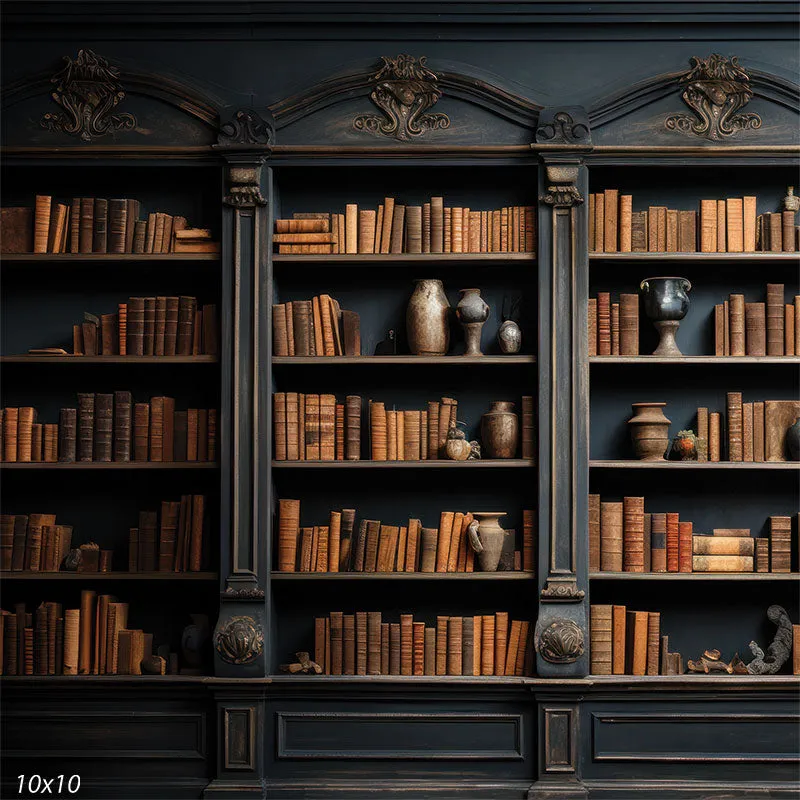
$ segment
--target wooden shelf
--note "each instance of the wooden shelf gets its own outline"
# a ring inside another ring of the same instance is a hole
[[[125,572],[121,571],[101,572],[44,572],[18,571],[16,572],[0,572],[0,581],[17,580],[92,581],[96,580],[105,581],[188,581],[192,582],[205,581],[216,581],[219,577],[217,572]]]
[[[290,356],[273,356],[272,361],[273,366],[282,366],[301,365],[305,366],[372,365],[435,365],[460,366],[531,365],[536,363],[536,357],[532,355],[498,355],[476,356],[428,356],[397,355],[393,356]]]
[[[440,459],[438,460],[403,461],[374,461],[370,460],[352,461],[319,461],[315,460],[295,461],[272,461],[272,467],[279,469],[384,469],[429,469],[452,468],[461,469],[506,468],[531,468],[535,466],[535,461],[531,459],[493,459],[466,461],[460,462]]]
[[[742,253],[698,253],[665,252],[595,253],[589,252],[589,262],[618,262],[622,261],[645,262],[677,262],[681,263],[714,262],[734,262],[763,263],[775,261],[792,262],[800,259],[800,253],[796,252]]]
[[[436,580],[453,581],[533,581],[536,577],[535,572],[525,571],[476,572],[431,573],[415,572],[411,573],[397,572],[283,572],[272,571],[271,576],[272,580],[295,582],[323,580],[324,581],[370,581],[379,580],[402,581]]]
[[[591,365],[663,365],[673,366],[684,365],[736,365],[740,366],[749,365],[800,365],[800,357],[792,356],[763,356],[725,357],[705,355],[695,356],[665,357],[649,355],[651,356],[593,356],[588,359]]]
[[[448,263],[453,264],[466,263],[479,263],[526,262],[530,264],[536,264],[536,254],[532,252],[528,253],[493,253],[443,253],[439,254],[419,253],[381,254],[273,254],[272,258],[274,263],[299,263],[303,264],[335,262],[339,264],[343,263],[362,264],[387,263]]]
[[[1,462],[0,469],[6,470],[85,470],[130,470],[203,469],[209,470],[218,468],[218,462],[68,462],[64,463],[28,462]]]
[[[158,262],[208,262],[220,260],[220,254],[210,253],[172,253],[150,254],[119,254],[103,253],[84,254],[64,253],[60,254],[40,253],[25,253],[23,254],[4,254],[0,259],[0,263],[34,263],[47,264],[70,263],[117,263],[124,262],[135,263]]]
[[[116,364],[135,365],[162,365],[191,364],[195,365],[220,363],[218,357],[213,355],[206,355],[188,356],[184,355],[176,356],[82,356],[68,355],[64,356],[28,355],[9,355],[0,357],[0,364],[43,364],[100,365]]]
[[[709,470],[783,470],[796,471],[800,470],[800,462],[737,462],[655,461],[619,460],[592,460],[589,461],[589,468],[602,469],[663,469],[686,470],[702,469]]]
[[[800,573],[662,573],[594,572],[589,574],[590,580],[635,581],[699,581],[756,581],[779,582],[800,582]]]

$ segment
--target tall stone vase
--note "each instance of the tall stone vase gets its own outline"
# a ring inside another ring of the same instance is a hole
[[[407,308],[406,323],[409,347],[412,354],[424,356],[441,356],[447,354],[450,339],[449,324],[450,305],[445,294],[442,281],[437,279],[418,279]]]
[[[630,428],[634,452],[639,460],[648,461],[665,461],[665,453],[669,444],[669,426],[671,421],[666,417],[662,410],[667,404],[662,402],[632,403],[633,416],[628,422]]]
[[[484,454],[487,458],[496,459],[512,459],[516,456],[519,438],[519,423],[518,416],[514,411],[514,402],[496,401],[491,403],[490,410],[481,417],[481,438]]]

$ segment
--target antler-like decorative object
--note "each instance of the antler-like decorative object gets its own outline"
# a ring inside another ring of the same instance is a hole
[[[785,609],[778,605],[771,605],[767,611],[767,618],[777,626],[774,639],[767,649],[766,655],[755,641],[751,641],[749,646],[755,658],[747,665],[747,669],[750,674],[774,674],[778,672],[789,657],[792,650],[792,623]]]
[[[62,112],[47,112],[41,120],[42,128],[78,136],[85,142],[117,131],[133,129],[136,125],[135,117],[129,113],[111,113],[126,95],[119,81],[119,70],[89,49],[81,49],[74,60],[67,56],[63,57],[66,65],[50,79],[57,86],[51,94],[52,99],[61,106]]]
[[[665,128],[705,137],[713,141],[734,135],[737,131],[761,128],[762,118],[756,113],[738,113],[753,97],[749,74],[739,65],[736,57],[728,58],[713,53],[706,60],[695,56],[691,58],[692,68],[678,80],[684,88],[681,97],[697,116],[682,114],[670,115],[665,121]]]
[[[721,654],[719,650],[706,650],[698,661],[688,660],[687,665],[690,672],[700,673],[723,672],[730,674],[734,673],[734,668],[729,664],[721,660]]]
[[[310,653],[303,651],[295,652],[298,662],[280,665],[281,671],[293,674],[301,673],[306,674],[312,673],[321,674],[323,669],[320,665],[310,659]]]
[[[426,66],[426,57],[415,58],[405,53],[393,58],[382,56],[383,64],[372,80],[374,85],[370,98],[384,114],[367,114],[356,116],[353,125],[356,130],[390,137],[400,140],[406,140],[423,135],[426,131],[448,128],[451,124],[448,116],[441,113],[425,113],[442,97],[442,91],[437,87],[438,76]]]

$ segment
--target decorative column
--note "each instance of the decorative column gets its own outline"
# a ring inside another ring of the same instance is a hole
[[[268,307],[268,220],[269,176],[263,168],[273,142],[273,126],[253,111],[238,111],[230,121],[221,126],[216,149],[225,164],[222,246],[222,319],[221,496],[220,609],[213,640],[216,676],[224,678],[265,678],[269,671],[269,644],[266,640],[267,616],[265,596],[267,527],[271,514],[258,506],[267,495],[269,452],[269,388],[262,364],[269,354]],[[218,758],[217,776],[203,794],[208,798],[263,797],[264,707],[264,684],[222,684],[216,689]]]
[[[539,220],[539,328],[538,363],[539,385],[539,606],[535,637],[538,674],[542,676],[575,677],[588,674],[587,556],[588,552],[588,396],[587,336],[588,258],[586,197],[588,181],[582,156],[590,147],[589,128],[581,109],[543,110],[537,131],[537,146],[548,145],[541,152]]]

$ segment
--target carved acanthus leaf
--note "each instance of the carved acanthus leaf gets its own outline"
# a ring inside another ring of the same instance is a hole
[[[582,630],[574,620],[568,618],[557,617],[541,627],[537,624],[535,643],[536,649],[543,659],[554,664],[564,664],[576,662],[584,652],[584,635]]]
[[[250,616],[237,616],[231,618],[222,624],[216,631],[214,637],[214,646],[221,659],[232,664],[241,665],[250,663],[256,660],[263,652],[264,642],[262,625]]]

